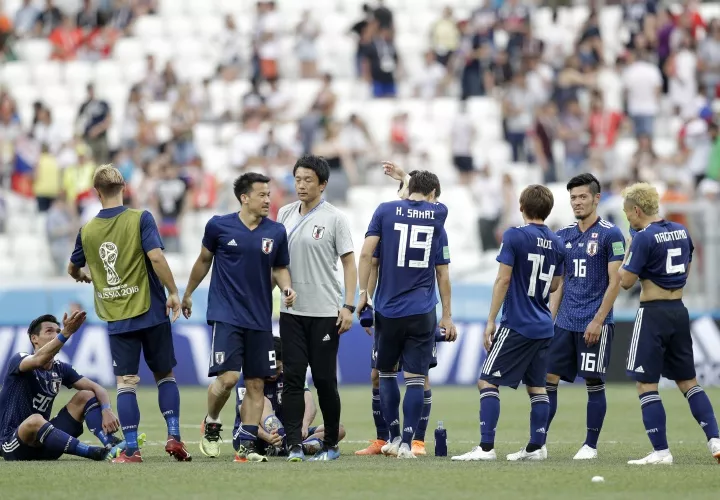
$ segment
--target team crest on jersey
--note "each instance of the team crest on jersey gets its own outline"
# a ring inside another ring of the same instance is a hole
[[[215,364],[218,365],[222,365],[224,362],[224,352],[215,352],[214,355]]]
[[[598,248],[598,241],[596,240],[592,240],[588,242],[587,247],[587,253],[589,256],[593,256],[597,254]]]
[[[262,250],[265,254],[269,254],[272,252],[274,241],[273,239],[266,238],[262,238]]]
[[[312,237],[317,240],[322,239],[324,234],[325,228],[325,227],[314,225],[312,233]]]
[[[59,393],[61,383],[61,379],[55,378],[53,378],[51,382],[51,391],[55,394]]]

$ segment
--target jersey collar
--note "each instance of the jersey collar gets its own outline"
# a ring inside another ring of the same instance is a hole
[[[576,227],[579,233],[584,235],[585,234],[598,224],[602,217],[598,216],[597,215],[597,219],[586,229],[588,230],[582,231],[580,228],[579,221],[576,226]]]

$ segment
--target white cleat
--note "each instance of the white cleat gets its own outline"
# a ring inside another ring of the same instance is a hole
[[[593,448],[586,444],[584,444],[572,459],[577,460],[588,460],[597,459],[598,455],[597,449]]]
[[[635,465],[669,465],[673,464],[673,458],[669,450],[667,448],[666,450],[654,451],[645,457],[641,459],[628,461],[628,464]]]
[[[401,437],[396,437],[395,439],[385,444],[381,449],[382,454],[386,456],[390,456],[397,457],[402,440]]]
[[[397,458],[400,459],[415,459],[416,457],[412,452],[410,447],[407,443],[402,443],[398,450],[397,454]]]
[[[493,449],[489,451],[483,451],[480,446],[477,446],[470,451],[462,455],[450,457],[452,461],[493,461],[497,458],[495,450]]]
[[[708,448],[713,457],[720,463],[720,439],[716,438],[713,438],[708,441]]]
[[[533,452],[527,452],[525,448],[522,449],[516,453],[510,454],[506,457],[508,461],[539,461],[547,459],[547,451],[545,447],[544,447]]]

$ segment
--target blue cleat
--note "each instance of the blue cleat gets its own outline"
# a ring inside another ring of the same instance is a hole
[[[329,461],[338,459],[340,456],[339,446],[334,446],[325,448],[316,453],[313,457],[308,460],[312,461]]]
[[[302,446],[303,450],[306,455],[314,455],[323,449],[323,442],[318,438],[310,438],[303,441]]]
[[[290,449],[287,460],[289,462],[300,462],[305,461],[306,458],[301,445],[295,445]]]

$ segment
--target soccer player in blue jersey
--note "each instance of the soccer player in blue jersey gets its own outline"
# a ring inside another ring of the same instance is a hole
[[[374,422],[376,427],[376,439],[370,442],[369,446],[354,453],[359,456],[378,455],[382,453],[381,449],[387,442],[389,434],[382,410],[379,389],[379,372],[376,367],[378,336],[374,334],[371,359],[372,409]],[[423,402],[423,408],[420,421],[413,437],[411,450],[415,456],[426,456],[425,445],[424,441],[432,405],[432,393],[428,375],[425,379]],[[406,174],[402,168],[392,162],[383,162],[385,174],[400,182],[398,193],[399,199],[407,199],[409,179],[416,174],[417,170]],[[370,300],[374,295],[377,284],[378,270],[381,245],[379,242],[373,254],[371,274],[367,286],[368,304],[372,305]],[[436,257],[436,265],[450,264],[447,235],[443,227]],[[442,334],[438,331],[436,335],[436,341],[455,341],[454,332]],[[436,346],[434,349],[430,368],[437,366]],[[372,329],[366,328],[367,333],[372,335]],[[434,198],[428,201],[434,202]]]
[[[687,229],[680,224],[664,220],[659,215],[659,198],[656,188],[646,183],[638,183],[628,187],[622,192],[625,213],[632,228],[638,231],[633,237],[627,256],[620,272],[622,288],[629,289],[640,279],[641,285],[640,303],[628,352],[626,368],[627,373],[636,383],[640,401],[644,426],[654,451],[642,459],[627,462],[634,465],[659,464],[673,464],[673,458],[669,450],[666,433],[666,415],[658,390],[658,382],[662,376],[674,381],[687,400],[692,414],[704,432],[711,455],[720,463],[720,442],[717,422],[711,402],[696,379],[689,314],[682,300],[684,287],[689,275],[694,247]]]
[[[436,277],[442,303],[442,317],[439,326],[454,334],[455,329],[451,317],[449,270],[447,264],[437,264],[436,259],[442,229],[447,216],[447,209],[444,205],[427,201],[440,195],[440,184],[436,175],[426,171],[419,171],[409,180],[409,199],[384,203],[377,208],[369,225],[360,259],[359,282],[367,285],[370,276],[373,252],[382,239],[377,290],[375,297],[375,323],[378,346],[376,365],[380,375],[380,397],[391,440],[382,449],[382,453],[400,458],[415,458],[411,450],[411,442],[421,417],[425,379],[432,359],[437,318]],[[407,389],[403,405],[404,422],[401,435],[399,415],[400,393],[397,383],[396,366],[401,360]],[[367,289],[362,289],[357,313],[362,311],[368,302]]]
[[[585,379],[588,396],[586,420],[587,430],[585,442],[573,458],[577,460],[597,458],[597,444],[607,409],[604,380],[610,357],[614,329],[613,306],[620,289],[619,269],[625,254],[625,239],[620,229],[596,215],[600,196],[600,185],[594,175],[585,173],[572,178],[566,185],[577,222],[559,230],[557,234],[563,242],[566,266],[562,284],[550,297],[550,309],[555,321],[555,333],[550,347],[546,390],[551,404],[547,432],[557,410],[559,380],[573,383],[578,375]]]
[[[104,208],[80,229],[68,268],[68,274],[79,282],[93,283],[95,301],[95,311],[99,318],[107,322],[114,373],[116,377],[118,414],[128,448],[112,461],[118,463],[142,463],[138,437],[140,414],[136,393],[141,351],[158,387],[158,404],[168,427],[165,451],[179,461],[190,461],[191,457],[181,440],[179,419],[180,415],[180,396],[173,371],[176,364],[169,314],[171,310],[173,323],[180,315],[180,301],[175,280],[163,252],[163,244],[156,224],[150,212],[123,207],[124,180],[119,170],[111,165],[103,165],[94,172],[93,184]],[[90,277],[82,269],[87,265],[90,271]]]
[[[85,311],[75,311],[69,316],[65,313],[62,330],[54,316],[44,315],[36,318],[30,325],[27,331],[34,349],[33,354],[19,353],[10,358],[0,393],[0,455],[7,461],[55,460],[65,453],[99,461],[105,459],[113,443],[111,435],[119,429],[119,421],[111,411],[109,395],[101,386],[77,373],[71,365],[54,359],[65,343],[82,325],[86,317]],[[53,404],[61,385],[79,390],[54,418],[50,418]],[[83,432],[83,421],[87,423],[88,427],[102,442],[103,446],[88,446],[77,439]]]
[[[552,317],[547,303],[550,294],[560,286],[564,269],[564,253],[561,240],[543,223],[553,208],[553,195],[547,187],[532,184],[524,189],[520,197],[520,207],[525,225],[511,228],[505,231],[497,260],[500,264],[493,290],[491,305],[486,326],[484,343],[488,353],[478,384],[480,392],[480,444],[468,453],[451,458],[455,461],[487,461],[497,459],[494,445],[496,428],[500,412],[499,386],[507,386],[516,389],[521,381],[525,384],[531,403],[529,444],[520,451],[507,456],[508,461],[531,460],[543,460],[547,458],[545,443],[549,411],[549,402],[545,387],[548,352],[554,332]],[[496,333],[495,320],[502,304],[502,314],[500,327]]]
[[[285,305],[292,306],[296,296],[290,285],[288,244],[284,226],[267,218],[270,206],[269,178],[259,173],[245,173],[234,182],[234,193],[241,205],[241,211],[211,218],[206,226],[200,254],[193,267],[182,303],[183,313],[188,319],[192,312],[192,294],[213,266],[208,298],[207,321],[213,328],[209,376],[217,376],[208,391],[208,412],[203,424],[204,429],[200,449],[205,456],[216,457],[220,454],[219,442],[221,429],[220,413],[239,380],[241,369],[244,375],[246,392],[242,421],[236,445],[236,461],[267,461],[266,457],[256,452],[256,443],[264,402],[264,379],[273,375],[276,365],[272,328],[272,291],[275,282],[283,290]]]

